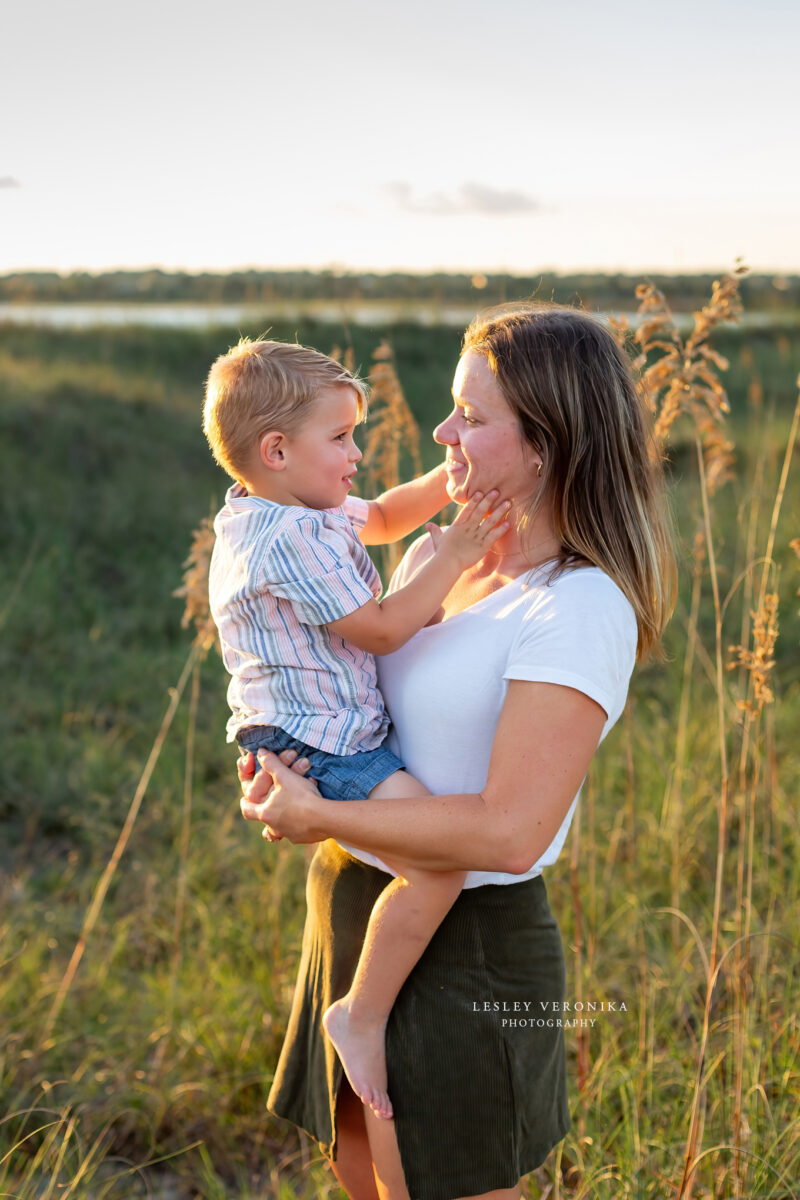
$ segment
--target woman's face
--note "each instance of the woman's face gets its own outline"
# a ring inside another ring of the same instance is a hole
[[[448,496],[457,503],[464,503],[476,491],[487,492],[497,487],[502,498],[520,501],[528,498],[534,490],[540,456],[524,440],[516,418],[505,399],[486,359],[476,351],[468,350],[459,361],[453,384],[454,410],[434,431],[434,441],[447,447]]]

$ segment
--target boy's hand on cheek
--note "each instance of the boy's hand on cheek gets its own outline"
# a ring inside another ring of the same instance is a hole
[[[437,554],[446,554],[453,558],[463,570],[481,560],[495,541],[508,531],[511,523],[506,519],[511,505],[510,501],[500,501],[499,492],[495,489],[485,497],[478,491],[463,505],[449,528],[443,531],[430,523],[427,528],[434,542],[434,548]]]

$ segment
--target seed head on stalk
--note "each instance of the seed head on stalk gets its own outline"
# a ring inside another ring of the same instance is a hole
[[[730,670],[742,665],[749,673],[752,687],[752,699],[737,700],[737,707],[754,714],[760,713],[764,706],[774,701],[774,694],[770,685],[771,673],[775,665],[774,650],[778,634],[778,594],[767,592],[759,609],[751,613],[753,621],[752,634],[752,648],[740,645],[731,647],[732,661],[727,665]]]
[[[404,453],[410,457],[416,475],[423,474],[419,448],[419,428],[408,404],[395,369],[391,346],[384,339],[373,353],[373,364],[368,377],[370,385],[370,421],[364,449],[365,477],[372,494],[377,494],[401,484],[401,466]],[[382,547],[382,567],[385,578],[391,574],[397,565],[402,554],[402,547],[398,542]]]
[[[212,516],[202,519],[193,532],[189,555],[184,563],[183,584],[172,593],[177,597],[185,597],[185,606],[181,622],[183,629],[194,625],[195,633],[193,644],[199,647],[204,656],[214,643],[218,644],[216,626],[211,615],[209,603],[209,573],[211,557],[215,540]]]
[[[747,269],[739,264],[732,273],[713,283],[711,299],[693,315],[693,328],[684,341],[663,293],[653,283],[641,283],[636,290],[641,321],[632,334],[625,320],[611,321],[612,329],[621,342],[631,339],[637,352],[634,365],[641,373],[641,385],[648,404],[655,417],[655,432],[659,442],[664,442],[677,419],[683,414],[691,417],[702,442],[708,489],[711,495],[733,476],[733,445],[723,432],[724,420],[731,408],[719,374],[728,368],[728,360],[710,346],[710,336],[722,322],[737,322],[742,310],[739,294],[739,281]]]
[[[383,340],[373,353],[373,365],[369,373],[370,393],[370,425],[364,450],[367,478],[376,490],[383,491],[396,486],[401,482],[400,466],[403,451],[410,456],[417,474],[423,473],[419,450],[419,429],[407,402],[394,366],[393,352],[388,342]]]

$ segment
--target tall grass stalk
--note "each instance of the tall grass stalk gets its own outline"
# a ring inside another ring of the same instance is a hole
[[[170,700],[141,776],[113,851],[97,884],[90,904],[85,913],[80,935],[46,1018],[43,1037],[45,1042],[50,1038],[78,969],[89,938],[95,926],[112,880],[129,840],[154,769],[157,763],[187,683],[198,661],[204,653],[202,645],[195,643],[190,650],[176,686],[171,691]]]
[[[733,1187],[736,1194],[741,1188],[741,1160],[739,1154],[743,1138],[743,1101],[746,1041],[749,1036],[747,993],[750,970],[750,942],[756,799],[759,785],[759,759],[754,763],[752,787],[747,782],[747,768],[751,713],[747,711],[740,746],[736,807],[738,811],[736,893],[736,945],[733,996],[733,1099],[732,1132],[735,1151],[733,1158]],[[742,609],[739,645],[749,645],[753,602],[753,580],[756,567],[756,554],[768,437],[762,436],[754,468],[744,555],[744,568],[742,580]],[[751,433],[755,435],[756,415],[763,405],[763,395],[751,371],[749,392]],[[747,667],[741,662],[738,679],[738,694],[744,694],[748,686]],[[732,597],[735,587],[731,587],[728,599]]]
[[[579,799],[573,819],[574,825],[570,850],[570,872],[574,935],[572,948],[575,958],[575,1000],[583,1002],[584,955],[583,914],[579,881],[579,858],[581,842],[580,834],[581,814],[581,804]],[[577,1036],[577,1083],[579,1094],[584,1092],[590,1067],[588,1031],[581,1028]]]
[[[745,1043],[748,1037],[748,982],[750,974],[749,945],[751,934],[756,805],[761,776],[761,759],[759,731],[762,724],[765,695],[759,693],[754,672],[750,671],[746,683],[746,694],[743,703],[744,715],[739,766],[739,797],[740,813],[737,873],[737,951],[734,978],[734,1101],[732,1128],[735,1152],[733,1158],[734,1194],[741,1189],[742,1103]],[[800,392],[793,416],[771,515],[766,550],[762,561],[759,589],[753,620],[758,621],[766,608],[770,578],[776,571],[773,555],[776,535],[800,421]],[[743,668],[747,658],[743,653],[740,658]],[[749,638],[740,644],[748,646]]]
[[[674,910],[679,910],[681,901],[680,887],[682,875],[681,841],[683,810],[683,795],[686,767],[691,694],[694,666],[698,642],[698,628],[705,547],[703,535],[698,530],[694,540],[692,587],[678,711],[673,764],[669,774],[662,810],[661,825],[670,829],[670,869],[671,903]],[[679,937],[678,919],[676,915],[672,924],[673,946],[677,948]]]
[[[773,554],[777,529],[800,420],[800,395],[795,407],[771,515],[766,549],[763,557],[757,604],[753,614],[756,645],[752,653],[741,647],[740,662],[751,662],[746,695],[741,705],[744,710],[739,762],[740,844],[737,859],[737,887],[736,936],[731,949],[735,955],[733,1033],[733,1059],[732,1168],[734,1195],[739,1195],[742,1184],[743,1127],[742,1120],[743,1067],[748,1028],[749,945],[751,925],[755,809],[760,781],[760,754],[757,734],[765,701],[772,699],[764,681],[772,662],[759,662],[772,649],[758,644],[764,630],[770,578],[775,569]],[[707,1082],[706,1057],[714,993],[720,977],[719,941],[727,831],[730,778],[728,768],[726,702],[723,671],[722,619],[725,606],[721,603],[712,532],[709,498],[702,444],[698,433],[695,440],[715,621],[715,672],[720,768],[717,851],[708,976],[693,1095],[679,1200],[691,1197],[695,1170],[703,1156],[698,1154],[700,1111],[704,1107]],[[765,672],[762,680],[756,665]]]
[[[159,1041],[154,1061],[154,1072],[159,1073],[174,1028],[176,1012],[176,991],[182,956],[182,937],[186,903],[190,841],[192,819],[195,747],[200,689],[200,660],[196,658],[192,671],[185,753],[183,799],[178,854],[178,870],[172,932],[172,946],[167,1001],[166,1031]]]
[[[696,1153],[706,1106],[706,1054],[714,993],[718,978],[718,954],[725,854],[727,840],[728,791],[729,787],[722,634],[722,611],[710,512],[709,495],[702,441],[697,431],[695,440],[705,539],[713,601],[715,640],[715,674],[720,772],[716,858],[711,939],[702,1029],[698,1051],[695,1082],[689,1118],[689,1125],[682,1178],[679,1189],[679,1200],[690,1200],[694,1182],[694,1174],[698,1161]]]

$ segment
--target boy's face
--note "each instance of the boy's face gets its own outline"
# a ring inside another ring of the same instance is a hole
[[[287,437],[284,446],[285,465],[281,475],[281,483],[290,498],[284,501],[315,509],[335,508],[343,504],[352,486],[352,481],[362,454],[354,442],[353,435],[359,412],[358,398],[354,389],[347,385],[334,385],[322,389],[315,400],[307,418],[294,434]]]

